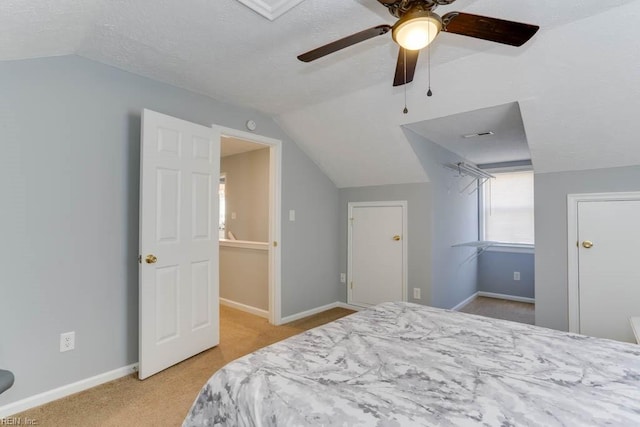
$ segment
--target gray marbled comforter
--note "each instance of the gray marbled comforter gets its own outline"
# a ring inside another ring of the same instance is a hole
[[[432,426],[578,426],[595,425],[640,426],[640,346],[561,332],[538,327],[443,310],[407,303],[385,303],[277,343],[234,361],[217,372],[202,389],[182,426]]]

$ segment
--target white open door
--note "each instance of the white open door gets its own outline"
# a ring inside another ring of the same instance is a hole
[[[139,378],[143,379],[213,346],[219,344],[219,325],[218,240],[217,227],[218,209],[217,186],[219,175],[220,129],[198,125],[144,109],[142,119],[140,208],[139,359]]]

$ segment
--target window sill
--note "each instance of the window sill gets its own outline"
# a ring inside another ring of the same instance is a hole
[[[492,252],[501,252],[516,253],[535,254],[535,245],[525,244],[499,243],[496,243],[486,248],[486,250]]]

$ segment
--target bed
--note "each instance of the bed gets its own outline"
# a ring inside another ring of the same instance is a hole
[[[398,302],[381,304],[295,336],[238,359],[216,372],[201,390],[182,426],[467,426],[572,426],[595,425],[640,426],[640,346],[557,331],[539,327],[433,308],[415,304]]]

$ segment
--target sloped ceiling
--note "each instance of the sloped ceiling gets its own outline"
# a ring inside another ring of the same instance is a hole
[[[583,19],[540,31],[531,41],[516,53],[511,48],[500,46],[439,65],[432,70],[433,98],[425,97],[427,84],[420,72],[407,94],[408,114],[402,114],[404,95],[401,89],[393,88],[385,82],[280,115],[278,121],[328,173],[340,187],[416,182],[421,170],[408,152],[407,143],[399,130],[404,125],[514,102],[519,103],[535,172],[549,172],[640,165],[639,121],[635,119],[640,91],[640,84],[634,71],[640,68],[640,51],[633,47],[640,36],[640,28],[635,23],[640,17],[640,3],[635,1]]]
[[[519,101],[536,172],[554,171],[640,164],[640,149],[635,142],[639,123],[633,116],[639,89],[635,71],[640,65],[638,49],[640,0],[592,0],[570,1],[544,0],[458,0],[451,6],[438,8],[439,13],[456,10],[539,24],[542,30],[525,46],[518,49],[448,34],[440,34],[431,51],[433,98],[426,98],[426,55],[421,55],[415,82],[407,87],[409,114],[403,116],[404,90],[390,87],[398,49],[388,36],[379,37],[309,64],[295,60],[297,54],[373,25],[395,21],[376,0],[304,1],[272,22],[235,0],[7,0],[0,3],[0,60],[76,54],[225,101],[272,114],[285,130],[321,166],[339,187],[425,181],[429,180],[400,130],[401,125]]]
[[[530,154],[518,103],[514,102],[508,104],[495,106],[414,123],[406,125],[407,128],[429,140],[440,145],[471,163],[478,164],[501,163],[526,160],[530,160]],[[479,133],[488,133],[480,136]]]

